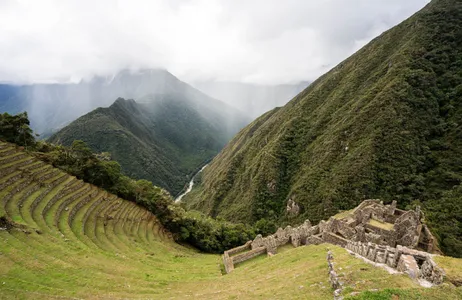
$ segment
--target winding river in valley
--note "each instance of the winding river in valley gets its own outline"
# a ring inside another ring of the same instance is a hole
[[[180,202],[182,198],[190,192],[191,192],[192,189],[194,185],[194,179],[209,165],[207,164],[206,164],[194,175],[189,183],[188,187],[185,192],[179,195],[175,200],[175,202]]]

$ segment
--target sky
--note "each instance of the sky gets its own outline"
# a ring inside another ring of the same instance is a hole
[[[96,75],[111,75],[122,69],[164,68],[185,81],[229,81],[260,84],[276,84],[312,81],[352,54],[378,35],[412,15],[427,4],[429,0],[203,0],[39,0],[0,0],[0,82],[25,83],[74,82]]]

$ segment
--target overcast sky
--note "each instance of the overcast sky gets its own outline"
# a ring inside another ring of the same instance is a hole
[[[149,0],[0,0],[0,81],[17,82],[36,82],[75,81],[93,74],[107,75],[123,68],[165,68],[185,81],[212,80],[247,82],[265,84],[288,83],[300,81],[311,81],[353,53],[377,35],[407,18],[427,4],[429,0]]]

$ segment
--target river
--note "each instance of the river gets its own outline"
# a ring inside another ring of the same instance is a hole
[[[208,165],[208,164],[204,166],[194,175],[189,183],[188,187],[185,192],[178,196],[175,200],[176,203],[180,202],[183,197],[191,191],[194,185],[194,180],[198,174],[200,174]]]

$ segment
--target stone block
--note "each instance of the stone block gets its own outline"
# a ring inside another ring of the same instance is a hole
[[[440,284],[443,282],[444,274],[443,270],[437,266],[435,262],[430,258],[429,258],[422,264],[421,269],[421,277],[428,281],[432,282],[434,284]]]
[[[234,265],[251,259],[262,254],[267,253],[267,249],[265,247],[261,247],[237,255],[230,258],[232,261]]]
[[[322,235],[313,235],[306,238],[305,243],[307,245],[318,245],[323,243],[324,242],[321,236]]]
[[[401,255],[397,266],[397,270],[408,274],[410,278],[415,279],[419,278],[420,276],[420,272],[416,259],[411,255],[410,255],[405,254]]]

